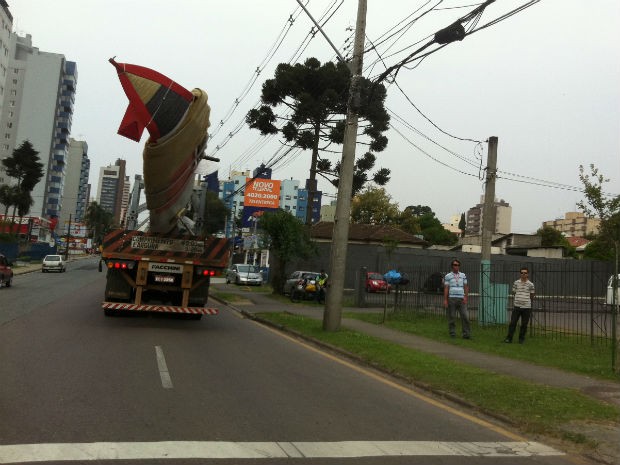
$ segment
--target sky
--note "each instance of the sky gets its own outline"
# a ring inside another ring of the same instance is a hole
[[[429,205],[443,223],[475,206],[484,192],[484,168],[487,162],[487,141],[490,136],[498,137],[496,197],[512,205],[512,233],[533,233],[546,221],[562,217],[583,199],[578,166],[594,164],[609,181],[604,192],[620,195],[620,2],[614,0],[543,0],[400,69],[394,82],[388,84],[386,106],[392,117],[387,149],[377,154],[377,166],[391,169],[391,181],[384,187],[402,211],[408,205]],[[336,52],[321,34],[309,35],[313,24],[295,0],[250,1],[176,0],[8,0],[16,34],[32,36],[33,45],[42,51],[58,53],[77,63],[78,79],[71,137],[88,142],[93,195],[96,191],[99,168],[125,158],[129,176],[142,173],[142,151],[148,132],[138,144],[116,133],[128,103],[109,58],[154,69],[190,89],[198,86],[208,92],[211,109],[210,139],[206,154],[220,158],[220,162],[203,162],[199,169],[205,174],[218,170],[222,180],[233,170],[251,170],[262,163],[271,164],[282,142],[275,138],[266,139],[243,123],[246,113],[259,103],[262,82],[273,77],[276,64],[301,62],[312,56],[323,62],[336,60]],[[364,76],[374,78],[427,42],[430,36],[473,10],[477,4],[466,0],[368,0]],[[306,6],[336,48],[346,55],[342,45],[352,43],[358,2],[354,0],[309,0]],[[310,152],[285,157],[273,166],[273,179],[305,179],[309,174]],[[528,0],[498,0],[486,8],[474,30],[525,4]],[[336,198],[336,188],[320,180],[324,204]],[[338,152],[327,155],[334,163],[342,156]],[[365,146],[358,146],[357,155],[364,154]]]

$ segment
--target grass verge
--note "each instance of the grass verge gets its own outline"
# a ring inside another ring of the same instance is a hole
[[[298,332],[304,335],[347,351],[384,370],[398,374],[416,382],[431,386],[436,390],[451,393],[486,412],[508,418],[528,433],[546,434],[579,443],[585,439],[561,427],[566,424],[583,421],[600,423],[617,422],[620,418],[620,408],[589,398],[574,390],[547,387],[487,371],[407,348],[360,333],[345,329],[335,332],[324,332],[320,321],[286,313],[271,313],[259,315],[264,319]]]
[[[503,343],[506,327],[482,327],[472,324],[472,341],[466,341],[459,339],[449,340],[446,319],[427,315],[421,316],[409,313],[389,313],[384,325],[396,330],[425,337],[442,342],[465,346],[470,349],[545,366],[553,367],[572,372],[603,379],[618,381],[618,375],[614,373],[611,367],[611,346],[602,344],[591,344],[567,335],[557,338],[533,335],[526,338],[526,343],[521,345],[516,343],[508,344]],[[376,324],[382,324],[383,314],[355,313],[350,312],[342,316]]]

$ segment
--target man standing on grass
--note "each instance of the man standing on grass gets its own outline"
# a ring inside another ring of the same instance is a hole
[[[467,300],[469,290],[465,273],[460,272],[460,260],[453,259],[451,265],[453,271],[444,276],[444,306],[447,310],[450,337],[456,337],[456,326],[455,321],[457,312],[459,313],[462,326],[462,335],[463,339],[470,339],[470,324],[467,312]]]
[[[532,303],[535,293],[535,288],[533,283],[528,279],[529,275],[529,269],[523,266],[520,270],[520,279],[513,283],[512,292],[514,296],[514,303],[507,338],[503,341],[506,343],[512,343],[513,336],[515,331],[518,320],[521,319],[521,324],[519,332],[519,343],[523,344],[525,340],[525,336],[532,311]]]

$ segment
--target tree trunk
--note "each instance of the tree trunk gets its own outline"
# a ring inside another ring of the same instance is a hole
[[[315,124],[315,137],[310,170],[309,177],[306,182],[307,198],[306,225],[310,226],[312,225],[313,211],[314,198],[317,190],[316,171],[318,160],[318,148],[320,140],[320,124]]]

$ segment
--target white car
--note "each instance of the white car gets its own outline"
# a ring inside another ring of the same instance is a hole
[[[46,255],[42,262],[42,272],[56,271],[61,272],[66,272],[66,263],[64,259],[61,255]]]
[[[238,285],[244,284],[247,285],[256,285],[260,286],[262,284],[263,280],[262,274],[257,266],[248,264],[234,264],[226,273],[226,284],[233,282]]]

